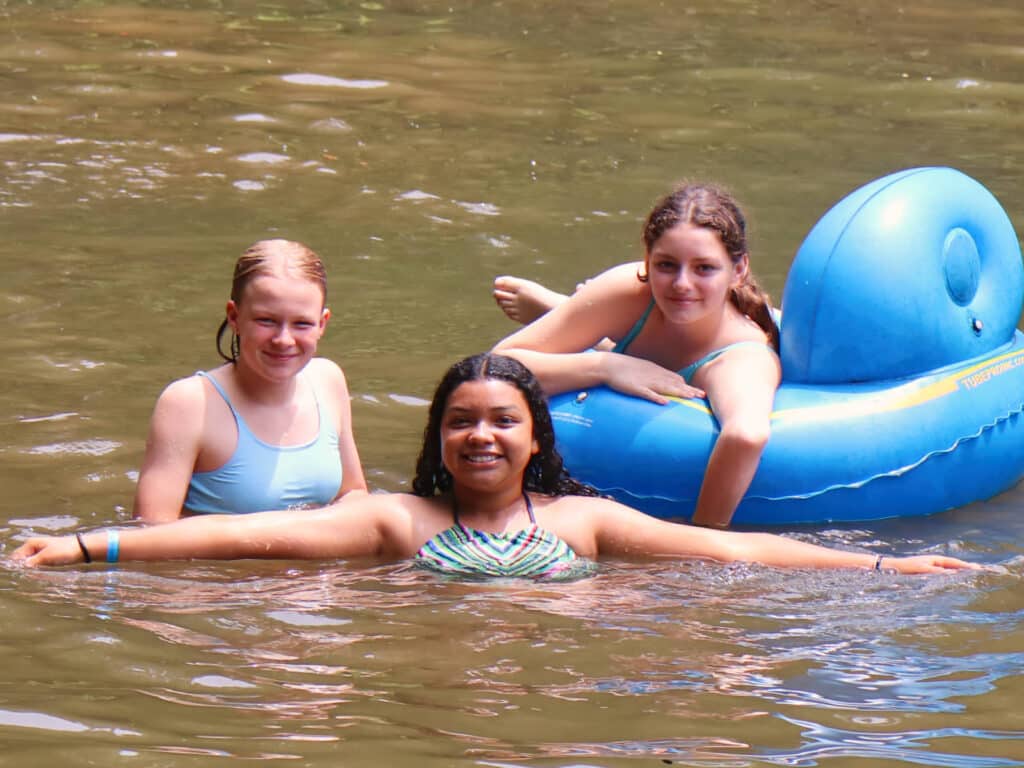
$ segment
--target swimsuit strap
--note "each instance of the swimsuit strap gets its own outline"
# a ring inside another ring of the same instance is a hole
[[[224,400],[234,414],[235,411],[233,405],[226,391],[216,379],[206,371],[197,371],[196,375],[197,375],[209,381]]]
[[[522,494],[531,524],[536,524],[536,522],[531,501],[529,496],[525,490],[524,490]],[[455,525],[462,527],[462,525],[459,519],[458,503],[453,492],[452,503],[453,517]]]
[[[624,338],[619,341],[613,349],[613,352],[624,354],[630,345],[642,330],[655,305],[655,301],[653,297],[643,313]]]
[[[235,408],[224,387],[207,371],[196,371],[197,375],[209,381],[227,404],[238,425],[250,433],[257,441],[261,442],[251,431],[239,412]],[[317,392],[317,387],[310,382],[310,387],[317,410],[318,424],[317,436],[314,441],[320,440],[324,434],[324,426],[326,423],[328,433],[333,434],[334,430],[333,422],[329,414],[325,416]],[[270,446],[277,448],[281,446]]]
[[[732,343],[715,350],[677,372],[690,384],[692,378],[700,368],[716,359],[726,352],[737,347],[753,345],[766,348],[770,350],[770,346],[760,341],[746,340]]]
[[[203,371],[197,371],[197,375],[205,379],[211,383],[227,405],[235,422],[238,433],[238,437],[239,445],[243,440],[246,435],[253,440],[260,442],[254,435],[241,415],[234,406],[224,387],[209,372]]]

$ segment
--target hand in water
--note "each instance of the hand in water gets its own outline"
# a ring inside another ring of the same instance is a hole
[[[76,564],[84,561],[84,556],[74,535],[63,537],[34,537],[29,539],[14,551],[11,556],[15,562],[20,562],[29,567],[63,565]]]
[[[905,557],[883,557],[880,566],[881,571],[892,570],[902,574],[922,574],[941,573],[962,570],[979,570],[983,567],[978,564],[967,562],[954,557],[933,555],[920,555]]]

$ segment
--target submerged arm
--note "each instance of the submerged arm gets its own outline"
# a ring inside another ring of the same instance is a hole
[[[401,509],[399,502],[386,493],[355,498],[318,509],[263,512],[243,515],[212,515],[192,517],[158,526],[127,529],[118,532],[120,561],[148,561],[194,559],[242,559],[246,558],[325,559],[368,556],[385,556],[394,549],[387,520]],[[75,536],[30,538],[11,555],[30,566],[75,564],[86,561],[83,545],[93,561],[105,562],[108,543],[106,530],[80,534],[81,546]]]
[[[778,567],[799,568],[828,568],[891,569],[903,573],[932,573],[980,567],[952,557],[926,555],[907,557],[882,557],[880,563],[878,555],[833,549],[772,534],[714,530],[660,520],[611,501],[593,501],[596,514],[595,533],[598,554],[629,557],[669,556],[710,559],[721,562],[749,562]]]

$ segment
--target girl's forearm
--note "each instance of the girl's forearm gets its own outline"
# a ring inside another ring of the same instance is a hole
[[[209,559],[213,560],[255,558],[310,557],[310,533],[315,541],[329,541],[329,537],[317,536],[315,529],[300,511],[288,511],[230,515],[204,515],[153,526],[124,529],[112,533],[111,529],[82,534],[82,540],[94,561],[106,561],[114,548],[120,561],[147,561],[193,559]]]
[[[217,520],[225,515],[189,518],[157,525],[122,529],[107,529],[80,534],[80,540],[94,562],[174,560],[181,559],[226,559],[245,556],[237,551],[237,547],[221,536],[222,524]]]
[[[599,386],[606,383],[605,358],[611,352],[593,351],[578,353],[552,353],[516,348],[502,348],[500,344],[494,352],[516,359],[530,369],[541,384],[545,392],[550,395],[573,390]]]
[[[748,489],[757,469],[766,441],[743,441],[723,433],[716,442],[709,458],[693,518],[694,524],[723,529],[728,526],[737,507]]]
[[[878,556],[874,554],[837,550],[768,533],[743,533],[729,532],[723,534],[734,538],[732,553],[736,560],[755,562],[771,566],[806,568],[851,568],[872,569],[876,567]]]

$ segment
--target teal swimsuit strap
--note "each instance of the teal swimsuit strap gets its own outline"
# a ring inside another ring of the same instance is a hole
[[[647,320],[655,305],[654,299],[652,298],[646,309],[638,320],[623,339],[616,344],[612,351],[616,353],[625,354],[626,350],[639,334],[642,330]]]
[[[716,359],[726,352],[737,347],[747,345],[755,345],[770,348],[768,345],[757,341],[747,340],[732,343],[713,351],[691,364],[682,369],[678,372],[689,384],[692,378],[699,369],[708,363]]]
[[[536,522],[531,501],[525,489],[522,494],[526,507],[531,524],[536,525]],[[453,508],[453,516],[455,525],[462,527],[462,525],[459,519],[458,504],[453,494],[452,506]]]

